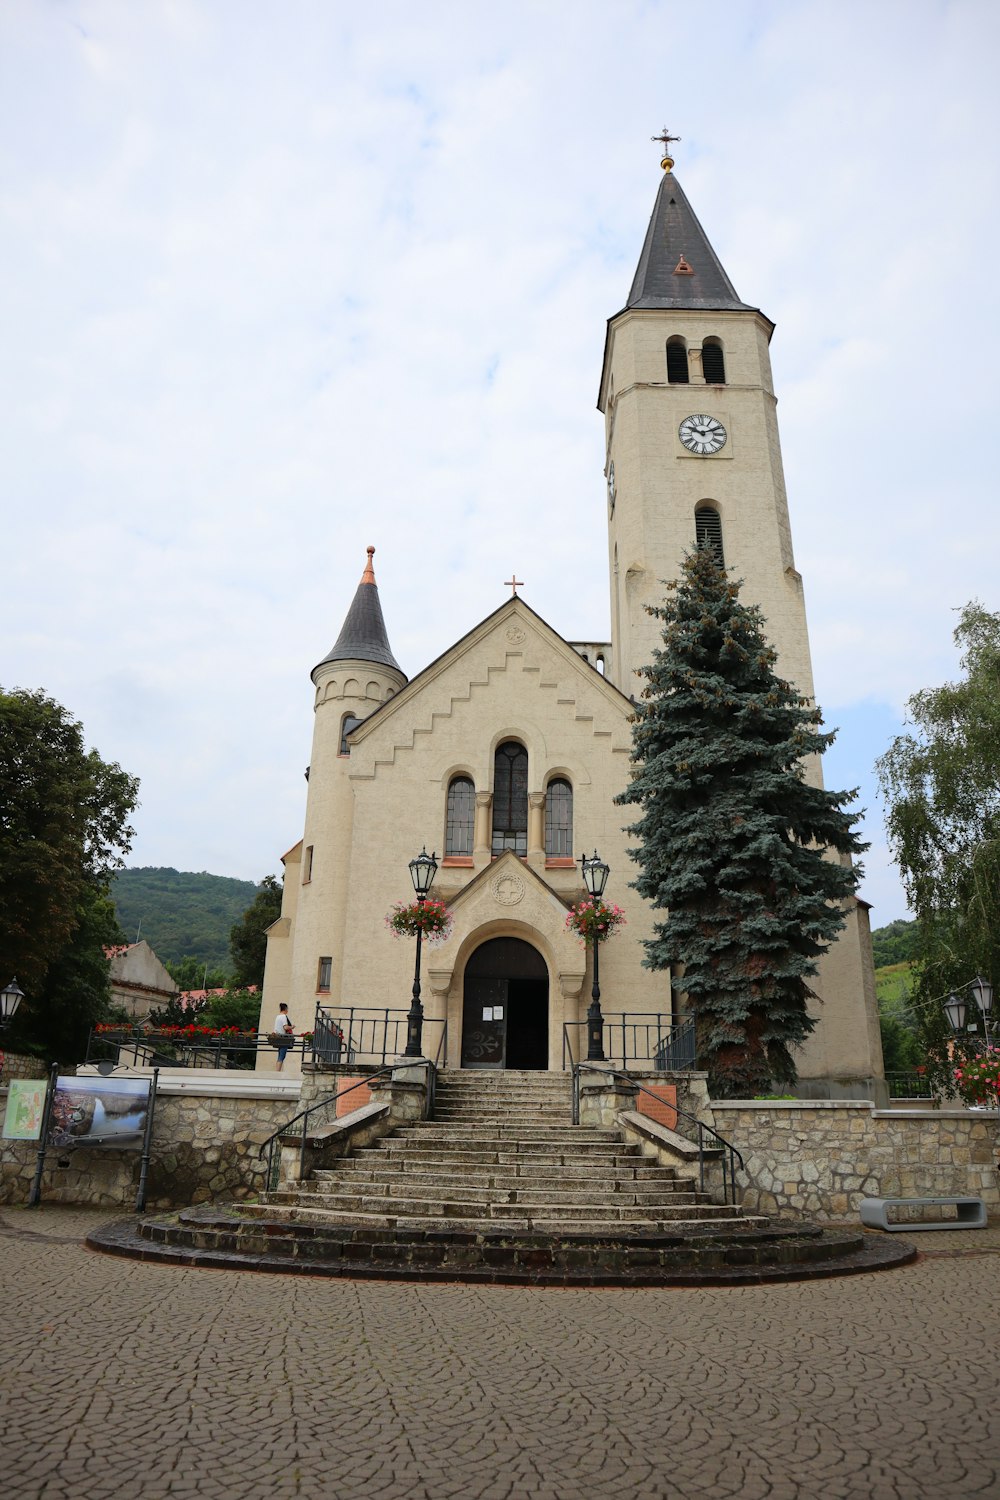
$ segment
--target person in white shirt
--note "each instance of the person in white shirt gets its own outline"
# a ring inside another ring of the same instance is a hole
[[[273,1032],[277,1035],[286,1035],[289,1039],[289,1046],[278,1047],[276,1070],[281,1070],[288,1051],[294,1040],[294,1026],[288,1014],[288,1007],[286,1003],[282,1002],[279,1007],[279,1011],[273,1025]]]

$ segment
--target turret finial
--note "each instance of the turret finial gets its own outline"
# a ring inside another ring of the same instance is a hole
[[[375,584],[375,578],[373,568],[372,560],[375,550],[375,546],[369,545],[367,548],[367,561],[365,569],[361,579],[361,584]]]
[[[669,134],[668,127],[664,126],[661,135],[651,137],[652,141],[661,143],[663,148],[663,154],[660,165],[663,170],[667,172],[671,171],[674,165],[674,159],[670,153],[669,146],[674,142],[679,142],[682,138]]]

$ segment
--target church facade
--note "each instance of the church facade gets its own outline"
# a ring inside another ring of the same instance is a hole
[[[634,871],[623,826],[630,812],[613,801],[629,780],[631,694],[660,637],[644,606],[662,599],[662,580],[677,576],[681,559],[697,542],[710,543],[744,585],[743,598],[761,606],[782,673],[807,697],[813,690],[802,580],[795,569],[768,351],[773,325],[759,309],[739,299],[665,158],[659,191],[627,303],[608,322],[598,404],[605,421],[611,642],[568,642],[515,594],[410,681],[391,652],[377,594],[372,549],[336,645],[314,669],[314,731],[304,836],[286,855],[283,913],[269,932],[261,1026],[287,1000],[298,1031],[311,1028],[315,1007],[404,1010],[409,1003],[415,945],[388,933],[384,918],[394,903],[411,897],[407,864],[425,846],[439,857],[432,894],[451,907],[454,923],[446,942],[423,948],[424,1051],[433,1057],[447,1022],[448,1065],[559,1069],[564,1064],[564,1033],[580,1057],[591,987],[588,950],[565,926],[569,906],[584,896],[579,857],[596,849],[612,869],[605,897],[625,907],[628,925],[600,950],[601,1003],[607,1020],[666,1029],[678,1013],[668,974],[642,968],[643,938],[651,934],[653,914],[629,887]],[[877,1097],[882,1066],[867,908],[852,901],[842,936],[822,959],[815,984],[817,1027],[797,1056],[802,1093],[816,1097]]]

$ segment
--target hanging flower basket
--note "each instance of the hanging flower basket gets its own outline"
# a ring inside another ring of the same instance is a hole
[[[422,903],[396,903],[385,919],[386,925],[396,937],[413,937],[422,932],[423,940],[431,944],[441,943],[450,936],[453,922],[453,913],[444,903],[436,900],[427,900]]]
[[[990,1047],[980,1054],[964,1061],[954,1071],[954,1079],[961,1097],[971,1104],[994,1103],[1000,1094],[1000,1048]]]
[[[572,908],[567,915],[565,925],[568,930],[573,932],[585,943],[603,943],[626,922],[623,910],[618,905],[606,903],[602,900],[587,899]]]

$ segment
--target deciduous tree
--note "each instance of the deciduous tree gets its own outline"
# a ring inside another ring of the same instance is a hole
[[[233,982],[236,987],[261,986],[263,981],[266,946],[266,929],[281,915],[282,885],[274,876],[268,875],[261,882],[254,900],[231,930],[230,947],[233,963]]]
[[[942,998],[981,972],[996,985],[1000,977],[1000,617],[973,601],[962,610],[955,634],[964,675],[959,681],[920,691],[908,700],[907,713],[913,730],[897,737],[876,766],[887,805],[887,833],[917,925],[918,941],[914,1005],[925,1044],[946,1071],[948,1033],[941,1009]]]
[[[11,1037],[12,1044],[19,1035],[54,1056],[69,1057],[109,991],[104,946],[121,938],[112,909],[107,905],[108,881],[129,849],[133,831],[128,821],[137,801],[138,780],[85,747],[82,726],[59,704],[42,692],[0,691],[0,973],[3,983],[16,974],[26,995]]]

